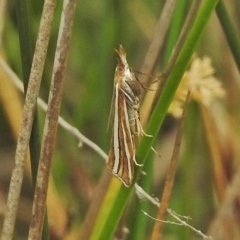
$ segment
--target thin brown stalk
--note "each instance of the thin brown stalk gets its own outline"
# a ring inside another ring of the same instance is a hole
[[[173,151],[173,153],[170,164],[165,183],[164,189],[158,214],[157,219],[161,220],[160,221],[156,221],[154,227],[151,238],[151,240],[159,240],[161,237],[163,229],[164,223],[164,219],[167,212],[170,199],[174,182],[176,170],[177,170],[178,160],[181,143],[184,121],[186,113],[187,106],[189,101],[190,91],[189,91],[186,99],[181,120],[180,120],[177,134]]]
[[[171,55],[167,65],[161,77],[161,81],[159,86],[158,91],[156,94],[156,98],[160,95],[163,88],[168,78],[170,73],[176,62],[183,45],[186,38],[191,28],[198,11],[200,4],[201,6],[201,1],[193,1],[191,7],[184,24],[181,33],[177,42]],[[158,100],[156,99],[155,99],[154,102]]]
[[[42,233],[45,206],[47,194],[48,184],[50,173],[52,155],[56,137],[58,122],[59,112],[61,103],[64,75],[65,72],[70,43],[70,39],[75,10],[76,0],[65,0],[63,3],[63,10],[62,12],[60,26],[56,52],[55,57],[51,85],[50,89],[48,105],[48,109],[46,114],[41,151],[36,185],[33,206],[32,212],[32,216],[29,233],[29,239],[36,240],[41,239]]]
[[[141,82],[143,83],[147,83],[151,73],[153,72],[157,62],[158,57],[160,52],[163,47],[164,41],[167,35],[171,22],[175,7],[176,7],[177,1],[171,0],[165,2],[165,4],[161,15],[159,19],[151,42],[147,53],[145,57],[144,62],[141,68],[141,72],[144,73],[149,73],[149,75],[147,74],[142,74],[141,77]],[[145,126],[147,122],[148,118],[150,114],[151,108],[149,107],[153,101],[155,94],[156,96],[156,91],[152,92],[153,91],[148,91],[141,105],[140,113],[142,126]]]
[[[177,2],[178,1],[172,0],[168,0],[165,4],[155,30],[154,35],[151,42],[143,64],[141,68],[141,72],[146,73],[152,73],[153,70],[156,64],[159,53],[163,46],[165,38],[167,34],[168,29],[169,29],[174,10],[176,6]],[[146,81],[149,76],[145,75],[142,75],[141,81],[146,83]]]
[[[206,135],[207,140],[210,151],[212,161],[214,180],[218,197],[221,201],[223,199],[227,186],[228,183],[226,173],[224,168],[223,161],[221,153],[221,146],[219,132],[212,116],[211,115],[210,110],[202,104],[200,105],[201,113],[203,119]]]
[[[200,1],[193,1],[193,2],[190,9],[184,24],[180,35],[173,50],[167,65],[164,71],[161,76],[161,80],[158,85],[157,90],[158,91],[148,92],[141,107],[145,112],[141,116],[141,121],[144,126],[147,121],[147,119],[157,102],[163,88],[176,62],[183,45],[188,33],[191,28],[195,18],[197,14],[196,14],[202,1],[198,0]],[[146,69],[142,68],[142,72],[150,72],[146,67]],[[146,61],[147,63],[148,59],[146,56],[145,63]],[[157,57],[153,55],[154,60]],[[150,109],[149,106],[153,106]],[[159,33],[163,34],[162,31]],[[151,103],[148,102],[151,101]],[[146,80],[147,76],[145,79]]]
[[[202,1],[200,0],[196,1],[193,1],[193,2],[190,9],[184,24],[180,35],[178,40],[175,46],[171,56],[166,67],[164,71],[164,73],[161,79],[161,89],[169,75],[176,62],[183,45],[186,38],[191,28],[200,6]]]
[[[15,165],[12,173],[7,204],[6,214],[4,220],[2,233],[1,240],[8,240],[12,239],[13,231],[15,223],[16,216],[23,176],[24,163],[27,155],[28,147],[32,126],[34,113],[35,111],[37,98],[39,91],[44,64],[48,45],[51,28],[52,18],[53,20],[53,14],[55,7],[55,0],[46,0],[44,4],[42,17],[39,30],[39,34],[37,39],[35,51],[30,77],[26,98],[23,110],[23,114],[22,119],[17,145],[15,157]]]

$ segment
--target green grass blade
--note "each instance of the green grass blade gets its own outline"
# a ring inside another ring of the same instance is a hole
[[[219,20],[221,24],[228,42],[229,46],[231,50],[239,71],[240,71],[240,47],[239,38],[237,37],[236,30],[235,30],[230,18],[230,17],[224,4],[223,1],[219,1],[219,2],[216,7],[216,12]]]

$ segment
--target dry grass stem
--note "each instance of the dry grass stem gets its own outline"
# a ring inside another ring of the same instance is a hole
[[[177,1],[171,0],[168,1],[167,0],[162,11],[162,13],[158,21],[156,28],[154,32],[154,35],[151,42],[142,67],[141,68],[141,72],[146,73],[152,73],[153,70],[156,64],[159,53],[162,47],[169,28],[171,23],[171,21],[175,7],[176,7]],[[148,77],[149,76],[143,75],[141,80],[142,82],[146,82],[146,81]]]
[[[206,136],[208,144],[210,150],[212,165],[214,180],[216,191],[218,198],[221,201],[224,197],[228,182],[226,173],[224,169],[224,162],[222,158],[221,152],[222,146],[220,142],[221,137],[219,133],[219,131],[209,109],[201,103],[200,107],[206,134]]]
[[[140,72],[144,73],[148,73],[151,74],[153,71],[155,66],[161,49],[162,49],[167,32],[170,26],[172,17],[177,3],[177,1],[171,0],[170,1],[166,1],[160,17],[156,26],[153,37],[146,55]],[[150,113],[150,109],[149,106],[150,106],[156,92],[147,92],[146,96],[145,96],[143,101],[141,104],[140,112],[141,120],[142,125],[145,126],[147,123],[148,118]],[[149,77],[150,76],[146,74],[142,74],[144,75],[141,75],[141,82],[145,84],[146,84],[147,81]],[[154,86],[150,86],[155,89],[155,84]]]
[[[14,229],[17,210],[20,194],[21,187],[23,178],[23,172],[25,160],[27,155],[28,147],[32,126],[34,113],[35,111],[37,98],[40,86],[43,69],[47,50],[48,42],[51,30],[51,25],[54,11],[55,7],[55,1],[46,0],[44,5],[42,17],[40,25],[39,34],[37,39],[35,51],[30,77],[26,98],[24,106],[22,120],[17,145],[15,159],[15,165],[12,173],[7,204],[6,214],[5,216],[2,233],[2,240],[7,240],[12,239],[13,229]]]
[[[42,146],[39,163],[33,206],[32,212],[32,216],[29,233],[28,240],[36,240],[41,239],[42,233],[46,199],[47,196],[48,184],[50,173],[52,155],[57,131],[59,113],[61,102],[63,83],[69,49],[70,43],[70,39],[75,8],[76,2],[75,0],[65,0],[63,4],[63,9],[61,19],[57,44],[57,48],[54,61],[53,72],[49,96],[48,108],[46,116],[43,135]]]
[[[187,16],[184,24],[179,37],[178,41],[177,41],[171,56],[164,71],[162,79],[160,88],[159,90],[161,91],[170,73],[176,62],[185,40],[187,35],[189,32],[191,28],[195,18],[200,6],[202,1],[201,0],[199,1],[193,1],[191,7]]]
[[[196,17],[196,13],[202,1],[194,1],[192,4],[184,25],[178,40],[175,46],[171,56],[164,72],[160,77],[160,81],[156,82],[152,87],[157,89],[157,91],[151,92],[147,92],[147,93],[141,106],[141,109],[144,109],[144,115],[143,113],[141,119],[143,126],[146,124],[148,117],[153,109],[169,76],[170,73],[176,62],[184,42],[189,31],[193,23],[193,19]],[[151,73],[155,64],[156,59],[157,61],[157,55],[162,47],[164,38],[168,30],[167,25],[165,25],[162,32],[161,25],[160,26],[161,18],[159,22],[159,27],[156,31],[156,37],[159,41],[159,43],[153,40],[149,48],[149,51],[145,59],[143,67],[141,69],[142,72]],[[170,6],[170,13],[167,13],[168,9],[166,5],[166,16],[163,15],[163,19],[165,18],[169,20],[171,19],[171,14],[175,7],[173,4],[178,2],[171,3],[169,1],[165,3],[172,4],[172,9]],[[152,68],[147,64],[150,60],[148,59],[153,59]],[[147,81],[146,75],[142,80],[143,82]],[[151,53],[155,51],[154,55]],[[168,22],[167,20],[167,24],[171,24]],[[157,34],[160,34],[159,38]],[[153,106],[150,109],[149,106]],[[166,23],[166,21],[162,21]]]

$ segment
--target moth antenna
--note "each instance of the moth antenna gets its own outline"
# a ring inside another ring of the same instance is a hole
[[[162,73],[158,76],[152,75],[153,74],[144,73],[135,69],[131,68],[131,70],[141,75],[147,76],[157,79],[154,81],[150,83],[152,84],[159,81],[162,77],[164,73]]]

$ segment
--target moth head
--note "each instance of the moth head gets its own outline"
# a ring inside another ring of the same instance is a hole
[[[126,72],[124,71],[129,71],[129,67],[126,59],[126,53],[123,47],[121,46],[123,45],[119,45],[119,50],[116,50],[115,48],[115,50],[117,54],[118,63],[117,68],[116,70],[122,73]]]

